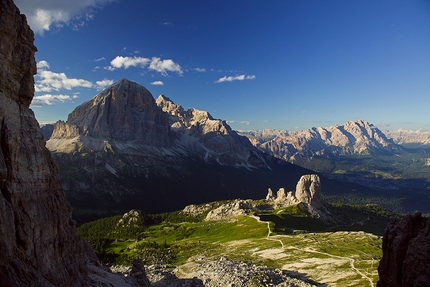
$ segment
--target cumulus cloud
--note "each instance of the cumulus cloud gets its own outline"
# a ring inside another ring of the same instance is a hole
[[[152,70],[156,71],[164,75],[167,75],[167,71],[175,72],[179,74],[183,73],[182,69],[179,64],[178,64],[174,62],[170,59],[163,60],[159,59],[161,58],[153,57],[149,66],[149,69]]]
[[[151,59],[143,57],[136,57],[138,56],[130,57],[126,56],[126,57],[121,56],[117,56],[110,62],[110,66],[106,67],[106,69],[112,71],[116,69],[122,68],[127,69],[130,67],[134,67],[147,68],[154,71],[158,72],[165,76],[167,75],[167,72],[175,72],[181,75],[184,73],[180,65],[176,63],[170,59],[161,60],[160,58],[156,57],[152,57]]]
[[[35,92],[50,92],[54,90],[58,91],[62,89],[71,90],[72,88],[83,87],[88,88],[92,88],[93,84],[89,81],[82,79],[72,78],[68,78],[65,73],[56,73],[51,71],[45,70],[39,70],[36,78],[35,85]]]
[[[150,83],[152,85],[161,85],[161,86],[165,84],[161,81],[155,81]]]
[[[245,75],[241,74],[243,75],[229,76],[225,76],[215,81],[215,83],[230,82],[235,81],[252,80],[253,80],[257,77],[254,75]]]
[[[75,99],[79,97],[76,95],[70,96],[61,94],[57,95],[47,94],[43,94],[45,95],[38,96],[34,96],[33,100],[32,101],[32,107],[40,107],[46,105],[52,105],[57,102],[61,102],[61,103],[73,101],[71,100]]]
[[[135,57],[128,57],[118,56],[112,60],[110,64],[112,65],[106,69],[111,70],[122,68],[127,69],[130,67],[137,67],[139,66],[143,68],[147,66],[151,60],[148,58],[133,56]]]
[[[63,0],[16,0],[14,1],[22,13],[26,15],[30,26],[36,33],[43,34],[44,31],[49,31],[52,26],[59,27],[66,25],[71,25],[75,28],[86,24],[84,23],[93,18],[95,14],[93,14],[96,9],[100,9],[109,3],[116,0],[81,0],[77,1]]]
[[[90,81],[84,79],[74,78],[70,78],[64,73],[57,73],[49,70],[50,66],[48,62],[42,60],[37,62],[37,74],[35,77],[35,92],[40,93],[49,93],[53,91],[70,90],[77,88],[95,88],[101,90],[113,84],[114,80],[104,79],[98,81],[94,84]],[[48,95],[47,99],[49,100],[52,95]],[[59,101],[52,100],[50,102],[57,102]]]
[[[49,63],[47,61],[43,60],[39,61],[38,61],[36,65],[37,67],[37,69],[41,69],[50,68]]]

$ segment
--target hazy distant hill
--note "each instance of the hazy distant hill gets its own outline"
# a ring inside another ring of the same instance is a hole
[[[293,163],[300,158],[311,158],[314,156],[330,156],[351,155],[356,154],[360,155],[371,154],[392,154],[403,149],[397,145],[376,127],[363,120],[358,121],[351,121],[342,125],[338,125],[325,128],[319,127],[301,131],[296,131],[292,132],[286,131],[267,130],[259,131],[244,131],[240,133],[249,137],[251,141],[255,146],[268,153]]]
[[[430,131],[422,131],[400,130],[396,130],[394,131],[386,131],[385,133],[388,137],[392,138],[395,143],[402,145],[409,148],[421,148],[430,149]]]

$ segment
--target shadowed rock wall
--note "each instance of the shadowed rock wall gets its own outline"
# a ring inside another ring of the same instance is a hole
[[[77,234],[75,225],[71,218],[71,209],[61,188],[58,169],[46,147],[33,112],[29,108],[34,92],[34,81],[33,76],[36,72],[34,35],[25,18],[11,0],[0,0],[0,168],[0,286],[83,286],[87,277],[86,258],[84,243]]]
[[[418,212],[413,215],[408,215],[402,220],[393,220],[387,227],[383,239],[382,246],[383,256],[378,267],[378,271],[380,279],[376,287],[420,287],[429,286],[430,282],[430,219],[423,216]]]

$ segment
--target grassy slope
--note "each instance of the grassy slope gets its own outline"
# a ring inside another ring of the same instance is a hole
[[[335,286],[371,286],[377,282],[377,266],[381,256],[381,238],[370,233],[345,231],[323,232],[324,224],[316,219],[307,217],[298,207],[283,210],[280,214],[275,212],[265,215],[274,222],[262,222],[253,217],[243,216],[226,221],[192,222],[173,223],[165,221],[161,223],[138,228],[134,227],[132,231],[116,227],[117,219],[105,219],[83,225],[78,230],[101,254],[101,258],[107,262],[118,263],[127,263],[134,258],[143,258],[145,264],[170,264],[179,265],[196,255],[212,258],[226,256],[233,260],[296,271],[298,275],[308,277],[313,280]],[[351,213],[357,223],[349,228],[353,230],[367,230],[368,226],[359,223],[366,220],[372,222],[371,229],[375,229],[379,232],[388,219],[366,207],[364,211],[352,206],[338,206],[333,209],[341,215]],[[374,223],[376,219],[381,220],[381,226]],[[268,227],[275,232],[268,236]],[[285,234],[291,231],[295,230],[294,234]]]

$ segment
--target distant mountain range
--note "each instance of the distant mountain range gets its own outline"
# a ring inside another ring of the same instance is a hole
[[[268,188],[275,190],[283,187],[287,191],[294,189],[297,181],[302,175],[315,172],[301,166],[289,163],[297,161],[297,155],[304,156],[338,155],[358,153],[367,154],[382,151],[389,153],[395,152],[401,148],[373,126],[363,121],[354,122],[326,129],[316,128],[296,134],[277,131],[267,131],[248,133],[244,136],[234,131],[223,121],[212,117],[208,112],[195,109],[185,109],[162,95],[155,100],[149,91],[142,86],[126,79],[121,79],[90,100],[77,107],[68,117],[67,122],[59,121],[54,125],[45,125],[40,129],[47,139],[46,145],[59,165],[63,187],[74,210],[74,217],[82,222],[103,216],[122,213],[134,208],[150,213],[157,213],[181,209],[187,205],[219,200],[240,198],[261,199],[265,197]],[[323,198],[346,202],[372,203],[376,201],[389,208],[400,205],[400,197],[394,195],[387,201],[385,191],[379,191],[353,183],[346,183],[321,177]]]
[[[402,147],[394,143],[392,139],[387,138],[383,132],[371,124],[363,120],[348,122],[342,125],[338,125],[325,128],[319,127],[306,130],[293,132],[270,130],[241,132],[240,134],[247,136],[255,146],[264,151],[277,157],[293,163],[299,158],[311,158],[315,156],[329,156],[351,155],[355,154],[359,155],[374,154],[392,154],[402,149]]]

